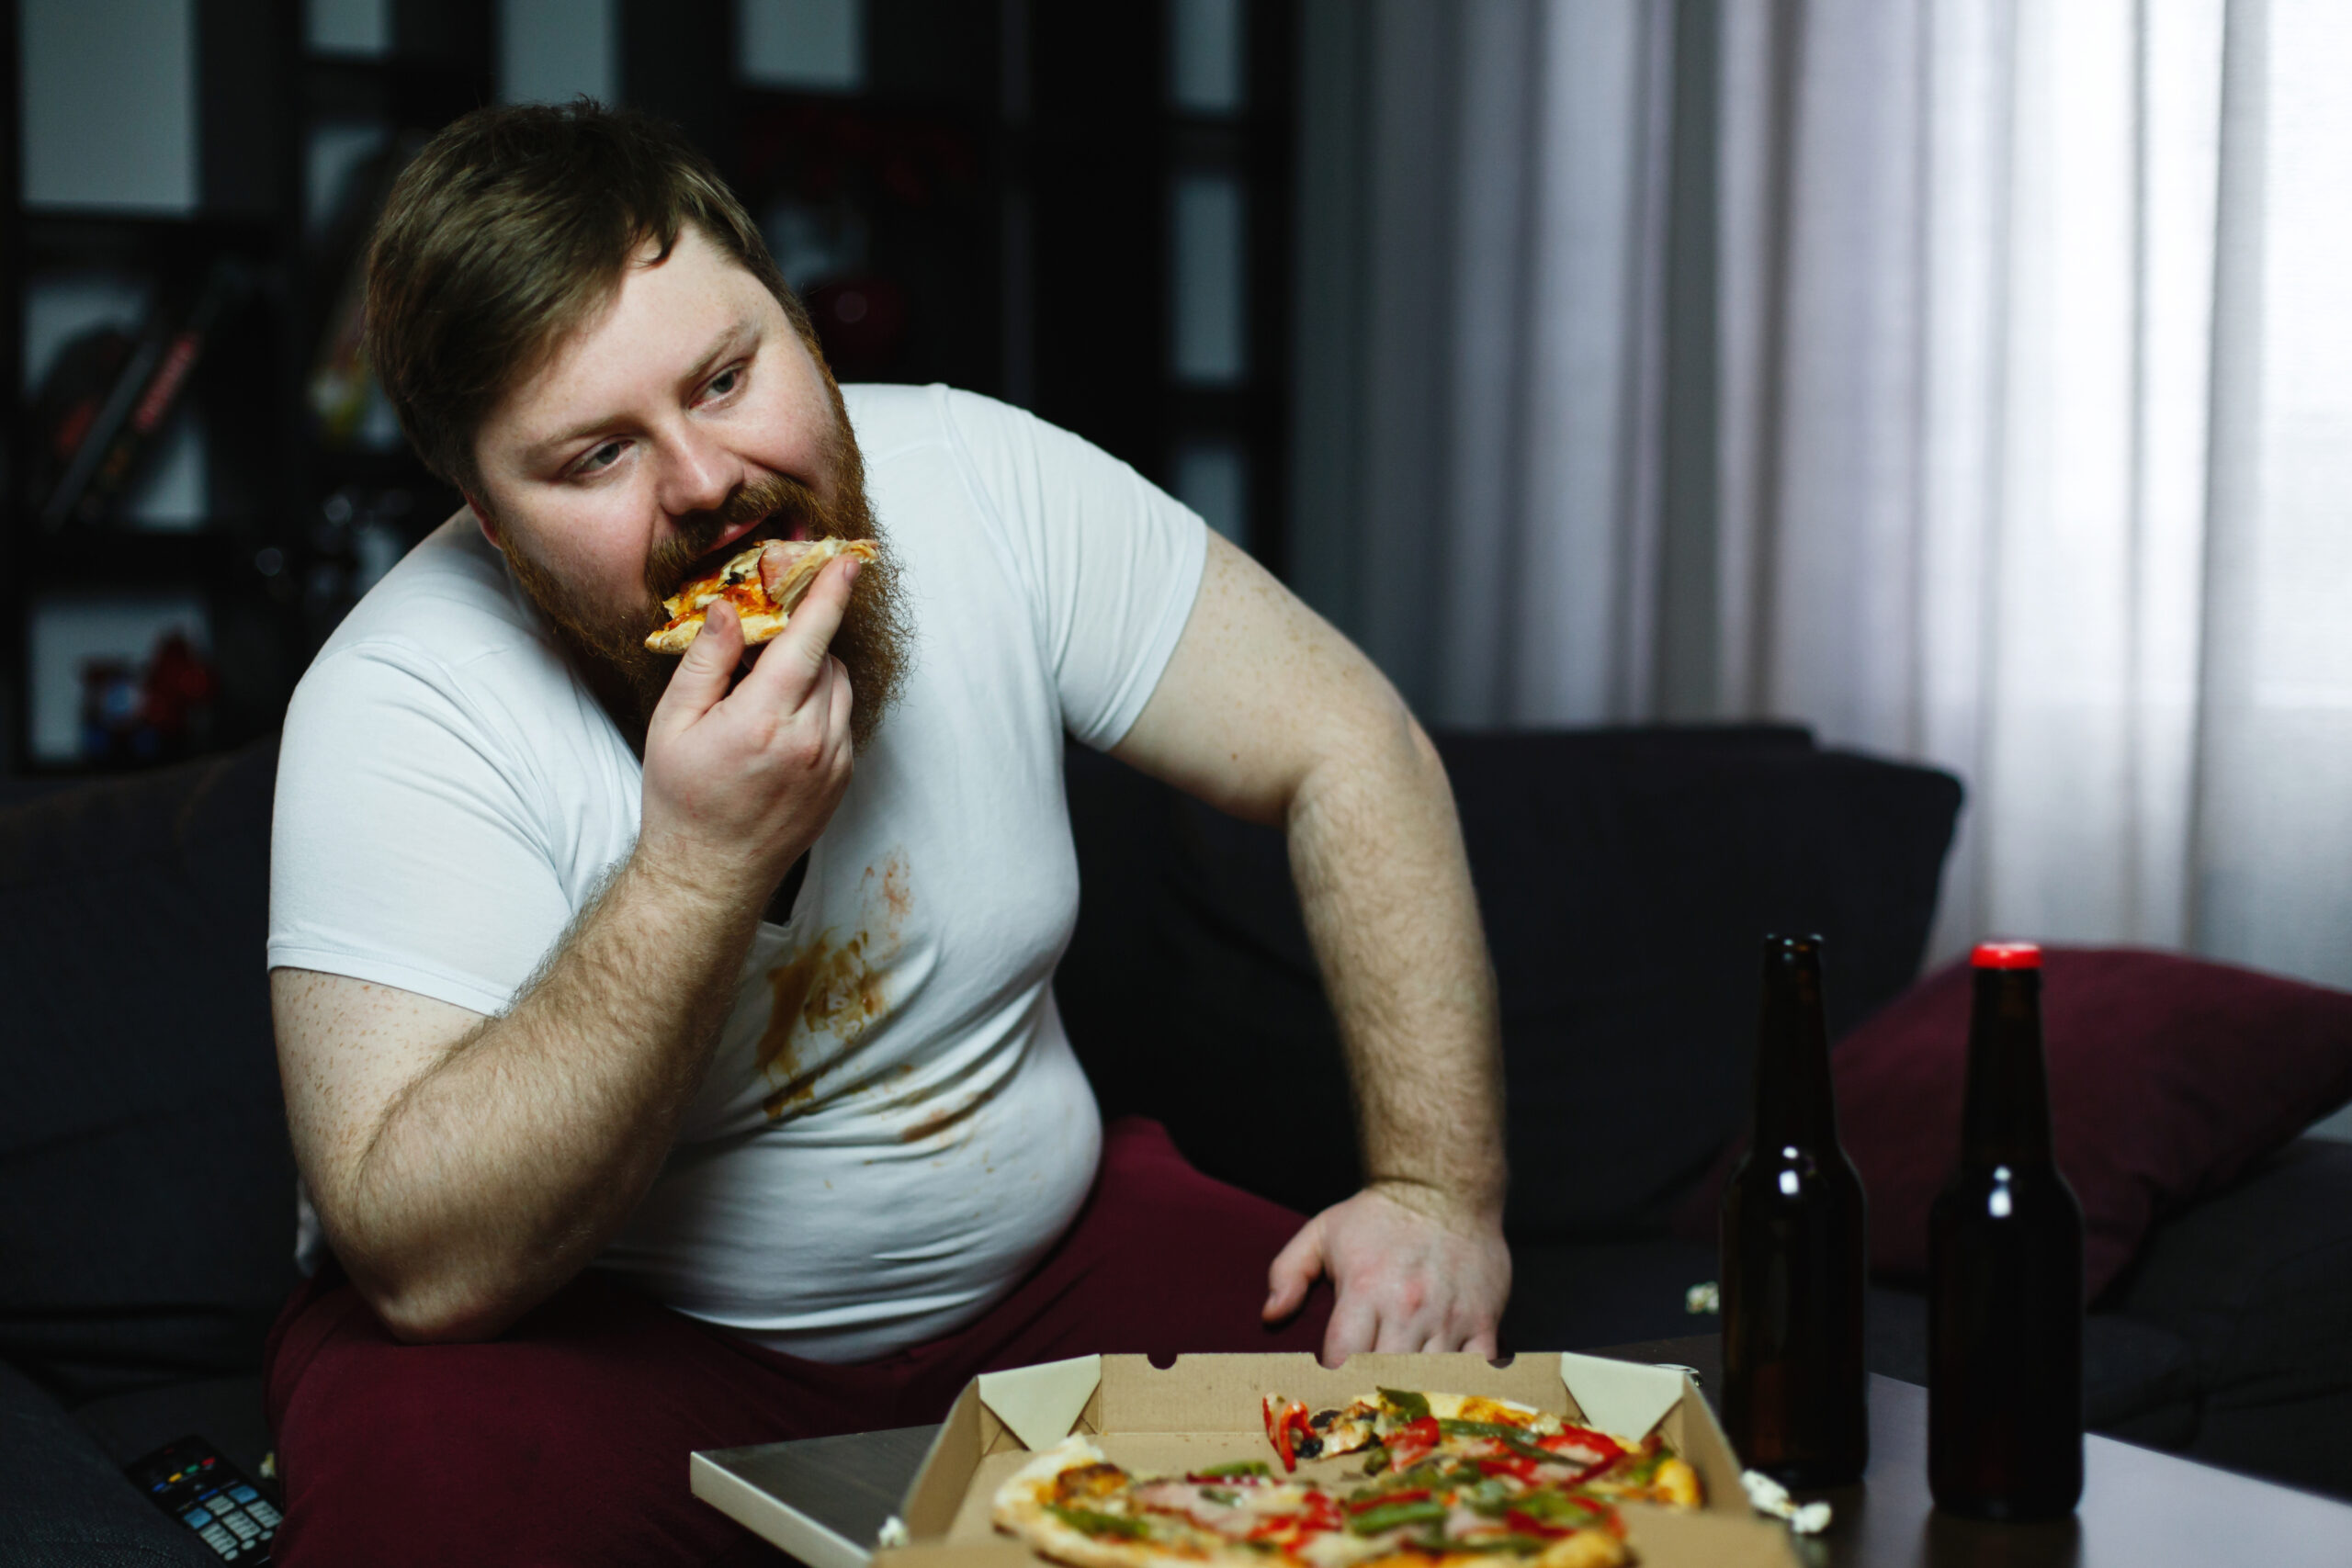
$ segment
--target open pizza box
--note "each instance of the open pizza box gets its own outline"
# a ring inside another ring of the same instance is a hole
[[[1032,1456],[1074,1433],[1084,1434],[1112,1461],[1136,1473],[1180,1472],[1272,1454],[1261,1424],[1260,1398],[1269,1393],[1325,1409],[1382,1386],[1483,1394],[1551,1411],[1619,1436],[1639,1438],[1657,1428],[1700,1473],[1707,1503],[1696,1513],[1623,1504],[1629,1544],[1644,1568],[1795,1568],[1785,1528],[1750,1511],[1731,1445],[1685,1371],[1577,1354],[1523,1354],[1501,1367],[1474,1354],[1358,1354],[1334,1371],[1306,1354],[1186,1356],[1162,1370],[1143,1356],[1106,1354],[982,1375],[963,1390],[906,1491],[896,1518],[871,1550],[872,1568],[1036,1568],[1043,1560],[991,1526],[990,1508],[997,1488]],[[775,1543],[809,1558],[808,1518],[777,1498],[695,1457],[695,1492]],[[1362,1461],[1344,1458],[1302,1464],[1300,1473],[1343,1472]]]

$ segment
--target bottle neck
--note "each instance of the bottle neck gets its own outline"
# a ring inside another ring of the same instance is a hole
[[[2041,976],[2039,969],[1976,969],[1962,1128],[1962,1161],[1976,1164],[2050,1164],[2053,1157],[2046,1069],[2039,1003]]]
[[[1792,1145],[1817,1150],[1836,1145],[1838,1136],[1818,958],[1811,950],[1768,953],[1762,989],[1756,1067],[1754,1145],[1760,1149]]]

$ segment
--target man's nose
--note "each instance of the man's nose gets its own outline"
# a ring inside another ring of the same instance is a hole
[[[717,510],[741,483],[741,465],[720,442],[688,423],[662,444],[659,503],[672,518]]]

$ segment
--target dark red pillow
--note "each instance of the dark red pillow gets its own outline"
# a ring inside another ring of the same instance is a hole
[[[2046,948],[2042,1012],[2058,1159],[2085,1212],[2087,1285],[2093,1298],[2124,1269],[2155,1221],[2231,1182],[2352,1095],[2352,995],[2217,964],[2149,951]],[[1832,1053],[1841,1136],[1868,1189],[1872,1269],[1883,1275],[1916,1280],[1925,1277],[1928,1209],[1957,1159],[1971,986],[1965,963],[1934,973],[1848,1036]],[[1706,1235],[1736,1150],[1683,1209],[1683,1227]]]

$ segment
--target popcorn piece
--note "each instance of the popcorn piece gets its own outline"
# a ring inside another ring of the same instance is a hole
[[[1832,1508],[1826,1502],[1817,1501],[1799,1506],[1794,1503],[1786,1488],[1762,1472],[1748,1471],[1742,1472],[1741,1481],[1755,1511],[1787,1520],[1794,1534],[1814,1536],[1825,1530],[1832,1519]]]

